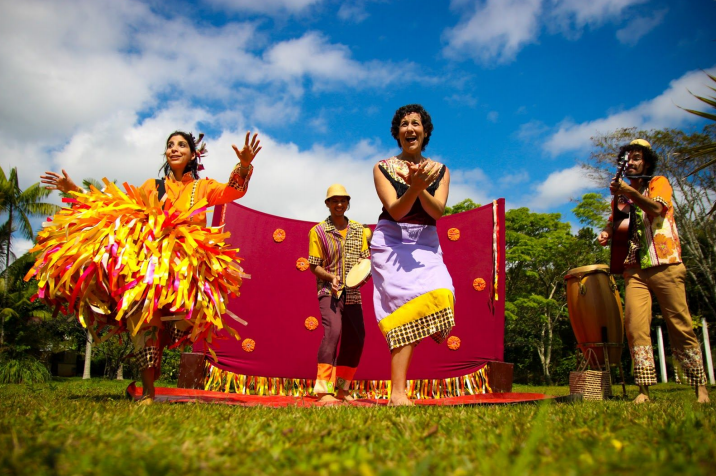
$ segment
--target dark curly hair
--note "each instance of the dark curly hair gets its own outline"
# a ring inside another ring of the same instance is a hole
[[[642,175],[653,176],[659,160],[658,156],[651,148],[636,144],[630,144],[621,147],[617,156],[617,163],[619,163],[620,158],[624,156],[625,153],[633,151],[642,151],[643,159],[646,162],[646,166]]]
[[[428,145],[431,134],[433,130],[433,125],[429,113],[419,104],[411,104],[399,108],[395,113],[393,119],[392,118],[391,131],[392,137],[397,141],[399,148],[401,145],[398,135],[401,120],[407,115],[411,113],[416,113],[420,114],[425,134],[425,138],[422,144],[421,150],[425,150],[426,146]]]
[[[194,157],[187,165],[183,173],[191,173],[194,179],[199,179],[198,170],[198,162],[196,158],[196,141],[192,133],[189,133],[177,130],[171,133],[167,138],[165,145],[165,154],[164,152],[165,161],[159,170],[160,174],[163,173],[165,177],[171,174],[171,169],[166,157],[166,149],[171,138],[178,135],[184,138],[187,142]]]

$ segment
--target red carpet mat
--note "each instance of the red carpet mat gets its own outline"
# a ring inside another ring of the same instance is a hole
[[[326,404],[318,403],[316,397],[268,396],[244,395],[220,392],[178,388],[156,387],[155,402],[184,403],[212,403],[245,406],[285,407],[290,406],[302,407],[325,406]],[[467,405],[504,404],[533,403],[544,400],[557,401],[570,401],[574,398],[558,397],[535,393],[492,393],[485,394],[437,399],[429,399],[413,400],[416,405],[448,406]],[[366,406],[386,405],[388,400],[360,399],[349,403],[341,403],[337,405]],[[141,399],[142,389],[132,382],[127,389],[127,395],[129,399],[137,400]]]

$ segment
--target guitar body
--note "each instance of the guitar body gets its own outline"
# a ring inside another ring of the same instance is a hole
[[[625,268],[624,263],[628,253],[629,247],[629,232],[630,216],[629,212],[631,207],[628,203],[622,202],[617,198],[620,198],[615,196],[613,216],[613,231],[611,240],[610,261],[610,272],[613,274],[623,274]]]
[[[613,202],[612,218],[613,230],[611,240],[610,273],[615,274],[623,274],[625,268],[624,263],[628,253],[629,245],[629,237],[630,205],[623,196],[615,196]],[[626,155],[620,159],[617,172],[613,181],[621,180],[628,163],[628,156]]]

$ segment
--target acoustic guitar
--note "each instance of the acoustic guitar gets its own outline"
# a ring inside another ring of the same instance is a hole
[[[624,196],[614,196],[612,215],[613,219],[612,223],[613,227],[611,241],[610,272],[613,274],[623,274],[625,268],[624,263],[628,253],[629,245],[629,234],[630,212],[631,207]],[[616,175],[612,181],[620,180],[624,173],[628,164],[628,152],[620,160]]]

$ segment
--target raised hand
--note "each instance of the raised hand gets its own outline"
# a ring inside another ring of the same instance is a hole
[[[231,144],[241,164],[241,168],[248,168],[251,164],[255,157],[261,149],[260,144],[260,140],[256,139],[259,134],[255,133],[249,142],[251,132],[249,130],[246,135],[244,147],[239,150],[238,146]]]
[[[45,188],[49,190],[57,190],[63,193],[68,193],[72,191],[80,191],[80,189],[71,179],[64,169],[62,169],[62,175],[46,170],[45,175],[40,175],[41,183],[45,184]]]

